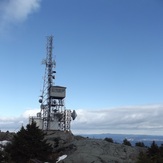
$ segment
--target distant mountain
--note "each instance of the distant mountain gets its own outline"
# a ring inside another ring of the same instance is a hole
[[[114,142],[118,143],[122,143],[125,138],[130,141],[133,146],[135,146],[135,143],[138,142],[143,142],[146,146],[150,146],[153,141],[154,141],[158,144],[157,145],[161,146],[159,145],[163,144],[163,136],[147,135],[140,135],[124,134],[114,134],[107,133],[103,134],[81,134],[81,136],[91,138],[99,139],[112,138]]]

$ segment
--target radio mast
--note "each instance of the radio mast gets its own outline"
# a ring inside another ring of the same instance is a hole
[[[45,72],[43,84],[42,95],[41,95],[39,100],[40,104],[40,111],[41,112],[37,113],[37,117],[31,117],[29,121],[34,120],[39,128],[43,130],[57,130],[66,131],[64,130],[70,131],[70,127],[71,117],[74,121],[77,115],[75,111],[76,110],[71,111],[66,109],[64,104],[64,100],[66,96],[66,87],[60,86],[55,86],[54,82],[56,70],[55,72],[56,64],[56,63],[53,57],[53,36],[48,36],[47,39],[47,44],[46,48],[47,52],[46,57],[42,62],[45,66]]]

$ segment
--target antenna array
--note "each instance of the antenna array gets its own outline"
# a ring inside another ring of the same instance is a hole
[[[36,114],[38,115],[35,117],[30,117],[30,123],[34,120],[39,128],[43,130],[65,130],[69,131],[70,129],[70,125],[71,119],[75,119],[77,115],[74,109],[73,111],[65,109],[64,100],[66,96],[66,87],[60,86],[55,86],[54,84],[56,63],[53,59],[53,36],[48,36],[47,39],[47,44],[46,48],[47,52],[46,57],[42,62],[45,66],[45,74],[43,80],[43,84],[42,95],[41,95],[39,100],[40,104],[40,112]]]

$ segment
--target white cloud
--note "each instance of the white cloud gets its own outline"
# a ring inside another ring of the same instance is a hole
[[[31,116],[36,116],[36,114],[41,110],[39,109],[29,109],[25,111],[22,116],[25,118],[29,118]]]
[[[102,110],[88,110],[84,109],[76,110],[78,116],[77,117],[72,123],[71,127],[74,134],[97,133],[108,133],[131,134],[143,134],[158,135],[162,135],[163,133],[163,105],[148,105],[144,106],[132,106],[115,108]],[[36,113],[39,112],[39,109],[28,109],[30,110],[26,110],[23,114],[18,117],[0,117],[0,129],[3,130],[18,131],[22,125],[22,123],[25,127],[27,125],[29,116],[36,116]]]
[[[21,115],[17,117],[0,117],[0,130],[5,131],[10,130],[8,131],[13,131],[13,132],[17,131],[21,128],[22,124],[24,126],[26,126],[29,120],[29,116],[36,116],[36,113],[39,112],[39,109],[29,109],[27,110]]]
[[[41,0],[1,0],[0,5],[0,22],[1,30],[3,30],[8,26],[12,24],[17,24],[15,23],[21,22],[25,20],[26,20],[29,15],[30,14],[38,10],[39,9]]]
[[[123,134],[127,133],[136,134],[163,134],[163,105],[150,105],[146,106],[136,106],[126,107],[114,108],[110,109],[93,111],[89,110],[77,110],[78,117],[77,117],[75,121],[72,122],[72,130],[76,133],[119,133]]]

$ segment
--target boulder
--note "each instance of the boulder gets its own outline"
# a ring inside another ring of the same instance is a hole
[[[138,156],[140,152],[144,152],[148,149],[140,147],[134,147],[110,142],[100,139],[95,139],[85,138],[81,136],[74,136],[71,132],[55,131],[50,131],[52,132],[48,132],[46,137],[48,140],[48,142],[52,144],[54,148],[55,158],[59,158],[61,156],[66,155],[66,158],[65,158],[57,162],[60,163],[135,163],[137,160]]]
[[[79,139],[81,140],[76,140],[71,143],[76,147],[76,150],[67,156],[64,160],[60,161],[60,163],[135,163],[140,152],[146,150],[145,148],[135,147],[128,146],[120,144],[111,143],[103,140],[93,139]]]

